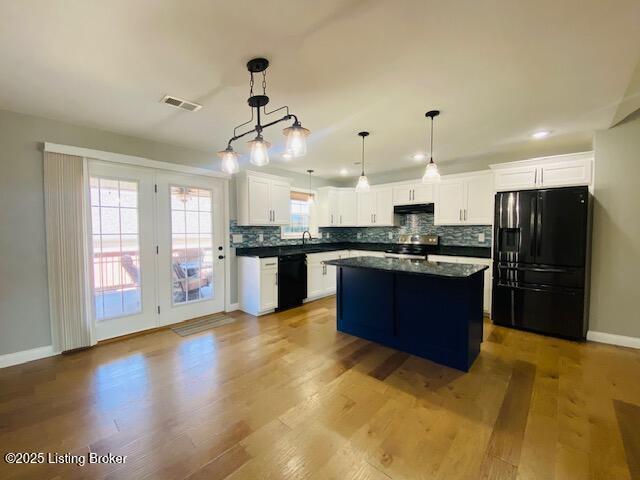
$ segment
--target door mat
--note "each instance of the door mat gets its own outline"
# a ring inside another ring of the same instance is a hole
[[[186,324],[170,328],[172,331],[183,337],[202,332],[209,329],[235,322],[235,318],[229,317],[208,317]]]

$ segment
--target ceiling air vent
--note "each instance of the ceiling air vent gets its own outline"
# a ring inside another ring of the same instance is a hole
[[[191,112],[196,111],[202,108],[202,105],[183,99],[174,96],[166,95],[161,101],[161,103],[167,104],[172,106],[186,110]]]

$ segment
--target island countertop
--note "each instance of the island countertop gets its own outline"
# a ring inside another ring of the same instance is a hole
[[[346,267],[379,270],[398,273],[437,276],[442,277],[465,278],[486,270],[489,266],[476,264],[465,264],[442,262],[430,262],[426,260],[416,259],[390,258],[385,258],[364,256],[332,260],[329,260],[323,263],[339,267]]]

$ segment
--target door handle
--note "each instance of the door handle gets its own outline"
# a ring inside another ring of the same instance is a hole
[[[342,213],[340,216],[340,224],[342,224]]]
[[[466,222],[467,218],[467,209],[464,209],[464,219]]]
[[[333,224],[334,221],[333,214],[331,214],[331,219],[330,223]]]
[[[462,209],[459,209],[459,220],[462,221]]]
[[[278,272],[276,272],[275,275],[275,284],[277,287],[278,283]]]

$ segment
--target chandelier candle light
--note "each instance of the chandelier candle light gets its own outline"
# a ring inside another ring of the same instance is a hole
[[[440,181],[440,175],[438,171],[437,165],[433,162],[433,126],[434,118],[440,114],[440,110],[433,110],[426,113],[425,117],[431,118],[431,122],[430,129],[431,132],[430,137],[430,160],[426,168],[425,173],[422,179],[422,183],[432,183]]]
[[[369,132],[364,131],[357,134],[362,137],[362,168],[361,175],[358,180],[355,190],[357,192],[367,192],[371,189],[367,178],[365,174],[365,151],[364,146],[366,137],[369,136]]]
[[[302,126],[296,115],[289,113],[289,106],[283,106],[272,111],[268,112],[265,107],[269,102],[269,98],[266,94],[266,70],[269,65],[268,60],[263,58],[254,58],[247,63],[247,68],[250,74],[250,90],[247,102],[251,109],[251,119],[244,123],[234,128],[233,137],[229,139],[226,149],[217,153],[221,159],[221,167],[224,172],[231,174],[236,173],[239,168],[238,160],[239,154],[232,149],[233,142],[252,133],[256,133],[256,137],[248,143],[250,150],[250,162],[257,166],[263,166],[269,164],[269,148],[271,144],[263,138],[262,133],[264,129],[284,121],[293,120],[293,124],[283,130],[286,140],[285,151],[283,157],[288,159],[302,157],[307,153],[306,138],[310,132]],[[253,91],[254,83],[254,76],[258,73],[262,73],[262,95],[255,95]],[[262,118],[283,110],[287,113],[280,118],[265,124],[261,123]],[[252,123],[255,117],[257,123],[252,129],[239,134],[237,130]]]

